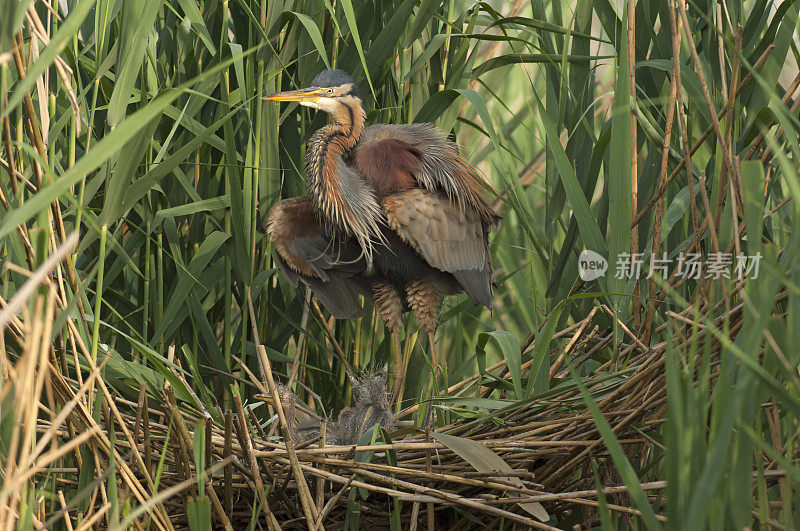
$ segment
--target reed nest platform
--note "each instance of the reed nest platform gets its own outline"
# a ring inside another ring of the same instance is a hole
[[[499,527],[549,529],[548,515],[555,515],[560,525],[596,522],[599,502],[622,517],[637,513],[602,435],[602,429],[612,430],[618,442],[613,443],[633,464],[658,445],[666,406],[665,365],[666,342],[648,348],[622,323],[617,323],[620,340],[616,356],[577,382],[571,375],[588,358],[614,341],[614,330],[599,330],[592,320],[607,308],[599,306],[581,321],[553,335],[563,345],[549,351],[551,382],[562,382],[531,398],[486,411],[475,409],[475,418],[431,430],[416,429],[408,419],[422,415],[417,406],[400,413],[391,441],[379,435],[370,446],[329,446],[322,436],[301,445],[287,445],[281,436],[281,415],[262,419],[235,394],[230,411],[203,412],[196,397],[178,400],[191,387],[178,391],[168,383],[162,390],[162,403],[154,403],[142,385],[138,402],[112,395],[100,376],[103,359],[80,382],[64,376],[58,359],[47,360],[50,349],[33,348],[50,321],[46,317],[23,336],[30,347],[5,376],[15,378],[14,394],[6,393],[5,400],[39,396],[30,406],[45,414],[34,415],[38,443],[22,463],[8,463],[6,486],[31,478],[54,482],[55,492],[85,484],[84,492],[60,507],[51,500],[36,500],[33,524],[49,528],[59,521],[116,523],[137,528],[170,529],[187,527],[187,508],[197,501],[201,484],[216,528],[241,529],[253,522],[265,529],[344,528],[357,512],[361,528],[389,528],[393,522],[403,528],[462,528]],[[475,376],[450,386],[448,396],[467,399],[491,394],[487,381],[511,378],[504,361],[486,369],[482,382]],[[687,313],[670,315],[673,341],[688,348],[693,319]],[[742,305],[707,309],[717,322],[727,318],[732,339],[742,324]],[[652,481],[639,486],[651,503],[664,494],[665,481]],[[127,514],[108,514],[110,495],[129,501]],[[695,326],[696,339],[712,353],[719,349],[719,342]],[[767,461],[763,478],[773,483],[784,475],[777,463]],[[253,384],[267,392],[275,383],[267,360],[266,379],[254,378]],[[77,468],[53,468],[53,463],[71,455]],[[523,360],[536,346],[534,335],[522,348]],[[522,364],[523,376],[528,376],[534,365],[532,359]],[[23,322],[12,320],[10,331],[23,332]],[[5,498],[5,511],[14,510],[14,495]],[[205,468],[203,484],[198,482],[198,465]],[[47,311],[39,305],[37,310],[43,318]]]

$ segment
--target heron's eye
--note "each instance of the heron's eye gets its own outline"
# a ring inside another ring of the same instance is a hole
[[[328,90],[327,88],[327,93],[329,94],[333,94],[333,90],[334,89],[330,88]]]

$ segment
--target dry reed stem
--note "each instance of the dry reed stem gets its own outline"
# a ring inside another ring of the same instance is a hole
[[[275,398],[273,405],[277,413],[290,462],[299,490],[302,505],[308,527],[312,531],[319,515],[297,458],[291,434],[291,430],[285,416],[281,400]],[[259,340],[251,294],[248,286],[247,293],[247,299],[256,347],[266,379],[268,388],[272,397],[279,397],[273,375],[271,365],[265,349]]]
[[[722,150],[725,164],[729,171],[735,172],[735,167],[733,163],[733,157],[730,144],[726,142],[719,123],[718,114],[713,102],[698,53],[696,47],[689,22],[687,18],[685,2],[679,0],[677,4],[690,52],[701,87],[704,99],[709,111],[713,127],[719,143]]]
[[[636,0],[627,0],[627,43],[629,90],[630,103],[629,124],[630,150],[630,164],[631,208],[632,222],[630,236],[630,252],[633,256],[639,252],[639,230],[633,222],[638,211],[638,189],[639,185],[638,164],[637,121],[636,110],[636,57],[635,53],[636,47]],[[634,327],[638,329],[641,322],[641,312],[640,289],[638,281],[634,286],[632,297],[632,303]]]
[[[64,260],[77,244],[79,236],[78,232],[74,231],[54,253],[49,256],[35,272],[15,294],[13,298],[0,311],[0,331],[2,331],[11,319],[15,317],[22,307],[31,297],[40,284],[45,282],[49,273],[63,260]]]
[[[660,186],[648,203],[638,214],[634,221],[634,225],[639,223],[665,192],[667,188],[684,168],[688,158],[696,153],[714,130],[711,123],[704,131],[688,152],[684,149],[685,156],[683,160],[679,161],[668,177],[663,186]],[[754,64],[751,71],[756,71],[765,63],[775,46],[774,44],[770,44]],[[736,98],[752,79],[752,72],[748,72],[739,85],[734,96]],[[717,116],[718,120],[722,118],[727,109],[722,109]],[[671,18],[674,16],[674,11],[670,8]],[[679,33],[676,35],[673,29],[673,34],[677,37]],[[681,91],[677,91],[679,98]],[[686,173],[691,173],[691,165],[690,170]]]
[[[264,485],[252,447],[249,430],[247,428],[245,417],[239,394],[233,388],[231,389],[237,411],[237,434],[239,438],[241,447],[251,469],[253,476],[258,497],[261,503],[262,509],[267,520],[267,524],[270,531],[277,529],[274,525],[275,521],[269,503]]]

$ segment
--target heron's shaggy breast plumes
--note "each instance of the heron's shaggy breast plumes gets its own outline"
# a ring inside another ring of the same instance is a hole
[[[372,263],[373,243],[384,240],[381,229],[383,215],[374,190],[344,160],[350,149],[359,141],[366,116],[356,96],[350,96],[351,101],[342,101],[334,118],[336,123],[321,128],[309,140],[306,153],[306,172],[309,195],[321,213],[324,220],[332,225],[333,229],[356,238],[361,246],[368,261]]]

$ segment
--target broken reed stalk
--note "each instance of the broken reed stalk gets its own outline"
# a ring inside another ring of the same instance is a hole
[[[273,399],[273,405],[277,413],[290,462],[298,487],[302,505],[308,528],[313,531],[318,515],[317,509],[300,466],[295,450],[290,428],[287,421],[274,379],[270,362],[265,349],[259,339],[251,294],[248,286],[247,291],[247,299],[254,339],[261,364],[264,371],[268,388]]]
[[[267,494],[254,454],[250,433],[247,427],[245,414],[242,406],[241,399],[234,386],[232,386],[231,390],[237,412],[237,433],[240,443],[240,448],[253,473],[257,495],[267,521],[267,525],[270,531],[277,529],[274,525],[276,521],[274,516],[271,511]],[[230,444],[226,435],[226,447]]]

